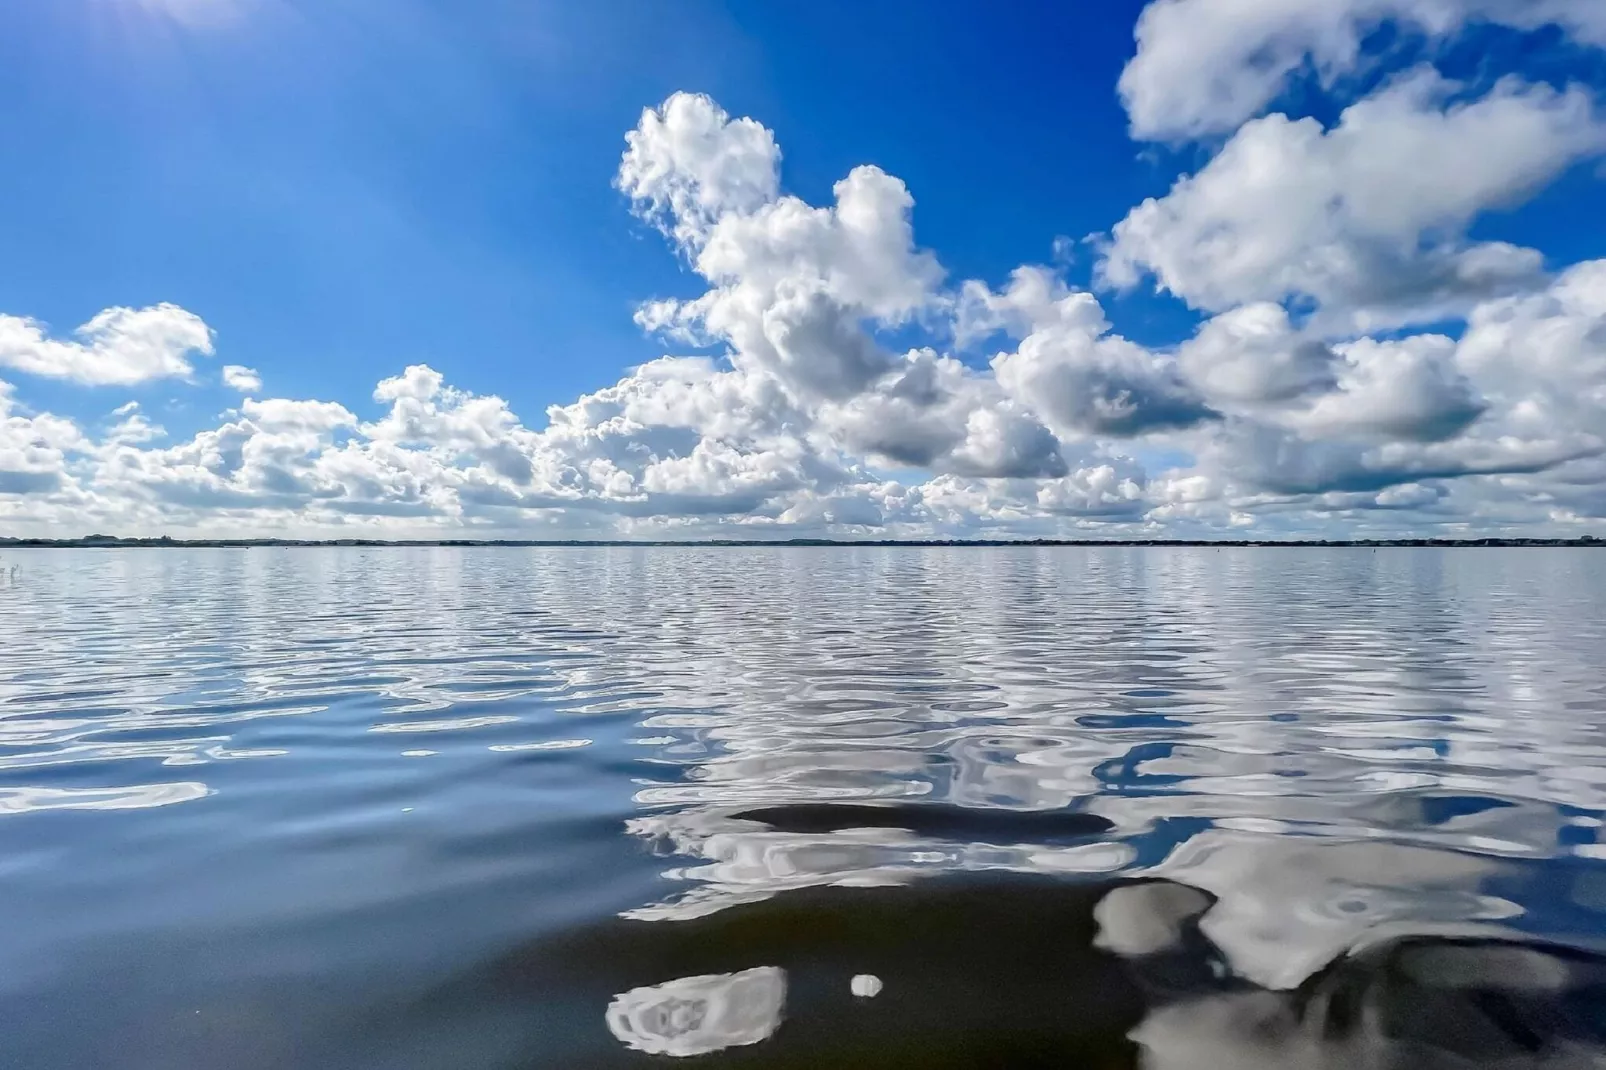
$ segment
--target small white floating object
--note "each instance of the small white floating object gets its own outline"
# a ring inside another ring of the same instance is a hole
[[[851,979],[850,986],[853,995],[862,998],[873,998],[883,990],[883,983],[880,978],[872,974],[858,974]]]

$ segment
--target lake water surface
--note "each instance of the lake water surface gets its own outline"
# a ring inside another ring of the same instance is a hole
[[[9,551],[0,556],[0,1068],[91,1068],[754,1066],[1606,1066],[1606,553],[1564,549],[850,548],[272,549]]]

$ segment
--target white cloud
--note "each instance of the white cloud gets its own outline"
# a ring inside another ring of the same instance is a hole
[[[1178,357],[1181,370],[1213,405],[1250,409],[1287,402],[1335,387],[1335,355],[1326,343],[1295,327],[1285,309],[1276,303],[1260,302],[1235,308],[1205,322],[1194,336],[1179,348]]]
[[[1338,355],[1336,389],[1317,398],[1297,419],[1296,425],[1316,437],[1361,437],[1409,441],[1439,441],[1455,437],[1486,409],[1470,383],[1454,365],[1455,342],[1440,335],[1420,335],[1396,341],[1364,339],[1335,347]]]
[[[1481,530],[1582,530],[1606,517],[1606,260],[1577,265],[1548,280],[1533,251],[1465,240],[1467,226],[1487,207],[1513,202],[1600,142],[1600,129],[1583,94],[1508,81],[1470,102],[1429,72],[1414,72],[1350,107],[1332,130],[1275,116],[1250,122],[1209,164],[1118,226],[1105,271],[1128,284],[1148,273],[1214,315],[1177,346],[1147,347],[1115,331],[1098,299],[1050,267],[1021,266],[998,289],[975,279],[954,285],[914,234],[914,198],[899,179],[871,166],[852,169],[822,207],[781,192],[775,138],[752,119],[733,119],[707,98],[681,94],[642,114],[616,182],[704,284],[700,296],[646,301],[636,314],[643,327],[712,354],[655,359],[527,424],[503,398],[455,389],[437,369],[416,363],[374,386],[376,413],[330,400],[263,398],[255,370],[227,364],[222,380],[247,396],[216,425],[174,442],[129,402],[90,433],[70,420],[29,409],[0,383],[0,524],[9,532],[442,535],[1095,534],[1418,530],[1441,523]],[[72,341],[52,340],[32,321],[0,317],[0,362],[95,384],[190,375],[189,354],[211,352],[210,331],[186,311],[161,307],[103,312]],[[1446,308],[1465,312],[1466,332],[1360,334],[1367,322],[1400,323]]]
[[[727,344],[736,367],[776,377],[801,403],[846,400],[895,367],[867,327],[901,325],[932,304],[942,273],[933,256],[914,247],[909,215],[913,202],[902,182],[873,167],[859,167],[834,186],[835,206],[817,209],[792,196],[769,202],[750,212],[735,211],[717,218],[693,252],[695,269],[713,285],[704,296],[687,302],[659,301],[645,305],[638,319],[648,327],[676,327],[685,335]]]
[[[677,93],[657,109],[648,109],[630,135],[616,184],[670,235],[711,288],[695,301],[650,300],[637,312],[640,325],[678,339],[728,346],[731,363],[742,373],[773,378],[803,407],[850,400],[896,369],[896,358],[883,350],[869,328],[900,325],[932,305],[943,273],[932,255],[915,247],[910,216],[914,201],[901,181],[873,167],[858,167],[833,187],[835,205],[821,209],[777,192],[779,152],[769,131],[750,119],[733,119],[706,97]]]
[[[260,427],[274,431],[302,431],[321,434],[343,427],[355,426],[357,420],[352,413],[337,403],[309,400],[269,399],[261,400],[247,399],[243,404],[241,410],[245,418]]]
[[[1417,517],[1505,530],[1606,518],[1606,260],[1575,265],[1540,292],[1479,303],[1459,341],[1436,333],[1325,344],[1294,327],[1276,306],[1247,306],[1208,321],[1179,352],[1179,364],[1209,399],[1232,415],[1195,440],[1196,466],[1170,473],[1150,486],[1161,521],[1269,509],[1315,516],[1373,510],[1418,510]]]
[[[990,363],[1003,390],[1066,439],[1084,435],[1130,436],[1194,426],[1216,415],[1181,376],[1173,361],[1113,334],[1096,299],[1086,292],[1073,292],[1044,268],[1017,269],[1007,290],[1001,295],[983,295],[972,287],[966,292],[995,314],[1006,331],[1023,336],[1016,351],[995,356]]]
[[[1458,361],[1498,405],[1512,425],[1532,434],[1559,427],[1593,428],[1606,434],[1606,259],[1578,264],[1564,272],[1543,292],[1486,303],[1473,311],[1458,348]]]
[[[1161,286],[1198,308],[1221,312],[1241,303],[1307,298],[1316,300],[1333,319],[1364,331],[1464,312],[1474,301],[1530,287],[1542,279],[1540,253],[1498,243],[1468,244],[1462,237],[1469,222],[1486,209],[1514,206],[1573,161],[1606,149],[1606,130],[1583,89],[1556,90],[1507,78],[1475,101],[1452,101],[1456,86],[1421,68],[1347,108],[1335,128],[1325,131],[1317,121],[1274,115],[1246,123],[1201,171],[1178,181],[1167,196],[1147,200],[1116,225],[1100,271],[1109,283],[1129,287],[1151,272]]]
[[[909,353],[875,387],[844,403],[822,407],[819,427],[837,447],[866,455],[880,463],[978,477],[1030,477],[1063,475],[1066,465],[1056,437],[1023,407],[1005,397],[996,380],[928,349]]]
[[[1424,334],[1388,341],[1364,338],[1331,346],[1292,324],[1283,307],[1264,303],[1240,307],[1203,323],[1195,336],[1179,348],[1179,363],[1183,371],[1214,404],[1235,415],[1298,430],[1311,438],[1357,438],[1433,441],[1455,436],[1487,408],[1455,363],[1456,342],[1442,335]]]
[[[636,203],[637,212],[683,242],[694,243],[704,239],[715,220],[729,212],[750,212],[777,197],[780,153],[769,130],[750,118],[733,119],[706,95],[681,92],[671,96],[661,106],[644,110],[637,128],[626,135],[626,147],[615,184]]]
[[[263,385],[262,380],[257,371],[248,367],[237,365],[224,365],[221,374],[223,384],[242,393],[252,393],[261,391]]]
[[[14,397],[14,387],[0,380],[0,517],[8,504],[16,510],[24,496],[43,495],[59,491],[63,485],[67,453],[85,448],[87,442],[78,427],[70,421],[48,414],[30,415],[19,409]]]
[[[1122,72],[1118,86],[1136,137],[1147,139],[1195,138],[1230,132],[1274,101],[1297,72],[1308,69],[1327,86],[1361,65],[1365,35],[1392,19],[1434,38],[1443,38],[1477,19],[1529,30],[1557,24],[1581,43],[1606,46],[1606,6],[1589,0],[1185,0],[1155,0],[1145,7],[1136,26],[1137,53]]]
[[[166,436],[166,429],[153,423],[141,413],[132,411],[127,413],[108,430],[105,441],[112,443],[140,443],[157,440]]]
[[[170,303],[141,309],[111,308],[100,313],[75,331],[75,342],[50,338],[40,322],[0,314],[0,364],[35,376],[64,379],[87,385],[130,385],[163,378],[186,378],[194,371],[187,357],[197,353],[208,356],[213,352],[211,331],[200,318]]]

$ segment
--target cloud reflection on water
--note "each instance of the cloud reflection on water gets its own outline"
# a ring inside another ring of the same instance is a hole
[[[1546,927],[1555,908],[1526,865],[1599,854],[1598,829],[1578,823],[1606,812],[1605,686],[1597,656],[1606,645],[1606,583],[1585,551],[658,549],[38,553],[32,558],[0,676],[0,783],[13,813],[57,800],[177,801],[229,797],[271,780],[275,763],[342,762],[378,779],[426,733],[433,760],[477,752],[481,763],[529,760],[631,793],[628,831],[661,852],[676,889],[635,913],[671,916],[821,883],[903,881],[947,871],[1162,874],[1221,896],[1210,922],[1238,969],[1281,985],[1374,925],[1459,922]],[[920,836],[888,829],[786,832],[732,817],[753,806],[830,800],[1089,812],[1114,828],[1086,844]],[[212,783],[220,758],[252,756],[262,768]],[[1272,935],[1241,920],[1274,905],[1286,928]],[[162,768],[191,766],[194,786],[172,793]]]

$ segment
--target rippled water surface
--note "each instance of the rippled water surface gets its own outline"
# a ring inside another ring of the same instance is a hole
[[[1238,1022],[1336,1007],[1367,947],[1388,946],[1391,984],[1448,969],[1460,990],[1521,974],[1549,1023],[1563,991],[1591,991],[1606,930],[1606,553],[1561,549],[274,549],[9,551],[0,576],[0,1067],[560,1067],[634,1065],[679,1055],[690,1065],[1316,1065],[1309,1037],[1247,1054]],[[1595,1067],[1587,1037],[1555,1049]],[[1549,1025],[1517,1048],[1550,1051]]]

